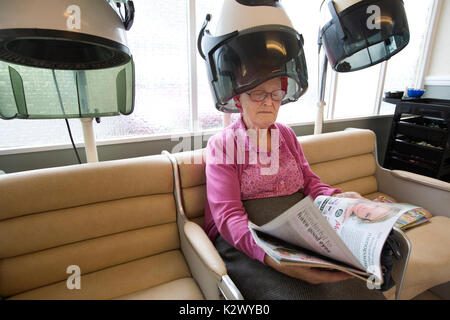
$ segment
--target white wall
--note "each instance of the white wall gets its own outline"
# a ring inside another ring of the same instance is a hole
[[[441,9],[439,23],[437,31],[435,37],[433,49],[431,55],[431,59],[427,74],[427,79],[440,79],[444,80],[450,84],[450,0],[443,0],[443,4]]]

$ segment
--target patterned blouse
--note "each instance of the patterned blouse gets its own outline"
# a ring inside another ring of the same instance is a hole
[[[251,135],[251,130],[247,130],[241,117],[224,130],[210,138],[206,150],[206,178],[207,198],[205,208],[205,231],[213,242],[219,233],[229,243],[249,256],[264,263],[265,253],[254,241],[248,228],[248,217],[242,204],[242,200],[290,195],[301,189],[305,195],[310,195],[313,199],[319,195],[331,195],[342,191],[334,188],[321,182],[319,178],[312,172],[294,132],[291,128],[276,122],[267,130],[271,130],[271,152],[266,152],[265,148],[257,148],[255,135]]]

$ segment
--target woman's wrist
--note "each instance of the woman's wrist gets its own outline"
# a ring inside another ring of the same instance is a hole
[[[279,264],[273,259],[269,256],[270,255],[265,254],[264,259],[264,264],[273,268],[278,271],[279,271]]]

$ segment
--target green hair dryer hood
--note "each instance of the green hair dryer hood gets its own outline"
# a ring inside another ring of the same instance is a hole
[[[28,119],[71,118],[86,118],[130,114],[134,107],[134,63],[126,41],[126,31],[132,26],[134,15],[134,6],[132,1],[79,0],[52,0],[40,1],[26,0],[16,1],[0,0],[0,117],[7,119],[17,118]],[[126,7],[124,17],[118,6]]]

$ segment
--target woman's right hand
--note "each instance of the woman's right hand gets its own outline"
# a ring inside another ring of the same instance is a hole
[[[265,254],[264,262],[276,270],[289,276],[295,278],[305,281],[312,284],[329,283],[341,281],[349,279],[354,277],[346,273],[339,271],[329,271],[323,270],[319,268],[313,268],[297,266],[283,266],[279,264],[269,256]]]

